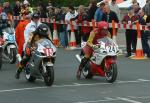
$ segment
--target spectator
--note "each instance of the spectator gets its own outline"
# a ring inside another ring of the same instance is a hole
[[[54,12],[54,8],[52,6],[48,6],[47,9],[48,9],[47,16],[49,19],[53,19],[55,15]],[[51,23],[46,24],[49,26],[51,33],[52,35],[53,29],[53,24]]]
[[[105,9],[104,13],[102,17],[102,21],[105,21],[109,23],[113,23],[112,22],[113,19],[117,24],[119,21],[117,15],[114,11],[110,10],[110,6],[109,5],[105,5],[105,6],[104,10]],[[111,33],[111,38],[113,36],[112,33],[113,33],[112,28],[109,28],[109,32]]]
[[[21,6],[19,1],[17,0],[15,3],[15,5],[13,9],[13,15],[15,16],[19,16],[21,11]],[[16,27],[19,22],[19,20],[14,20],[14,25],[15,29]]]
[[[47,18],[46,9],[47,8],[42,7],[44,6],[38,5],[37,10],[37,11],[39,14],[40,18]]]
[[[141,32],[142,45],[144,53],[148,55],[146,56],[150,58],[150,48],[148,42],[148,36],[149,36],[147,32],[143,30]],[[142,25],[146,25],[147,14],[146,16],[144,12],[142,8],[139,12],[140,20],[139,18],[139,23]]]
[[[143,9],[145,13],[145,14],[149,16],[150,14],[150,0],[147,0],[147,2]]]
[[[98,4],[99,8],[98,7],[95,13],[94,18],[94,19],[96,22],[100,22],[102,19],[103,11],[105,4],[104,2],[100,2],[102,3]]]
[[[116,13],[119,20],[121,20],[120,17],[120,11],[118,5],[116,4],[116,0],[112,0],[112,2],[110,4],[110,9]]]
[[[83,5],[80,5],[79,7],[78,14],[79,12],[78,17],[78,23],[82,23],[84,21],[88,21],[89,23],[90,20],[86,11],[85,10]],[[91,31],[91,27],[87,26],[83,26],[79,27],[79,34],[82,38],[83,41],[86,42],[88,38]]]
[[[66,25],[62,24],[57,24],[57,29],[59,34],[60,42],[60,46],[64,47],[65,49],[67,47],[68,43],[67,35],[66,30]],[[58,8],[55,8],[55,17],[56,21],[64,21],[65,20],[65,16],[66,14],[63,9],[59,8],[61,7],[56,7]]]
[[[138,15],[139,10],[141,9],[138,2],[135,3],[131,6],[133,6],[134,14]]]
[[[137,34],[136,30],[128,29],[126,29],[125,34],[126,38],[126,42],[127,52],[126,57],[130,57],[131,55],[131,44],[133,44],[133,50],[135,53],[136,49],[137,38]],[[129,7],[128,10],[128,14],[123,17],[122,23],[125,24],[130,24],[130,25],[135,23],[139,20],[139,16],[134,14],[134,11],[132,7]]]
[[[10,3],[9,2],[5,2],[3,8],[3,13],[4,11],[7,15],[8,13],[12,14],[12,8],[10,7]]]
[[[2,13],[3,9],[3,7],[1,3],[0,4],[0,13]]]
[[[96,0],[90,0],[90,1],[89,7],[88,14],[90,21],[95,18],[94,17],[94,16],[97,9],[96,2]]]
[[[65,19],[67,23],[67,30],[70,38],[71,32],[70,20],[71,21],[73,21],[77,19],[78,13],[74,8],[75,7],[69,6],[68,9],[68,11],[66,15],[65,14]],[[80,39],[78,35],[78,30],[77,25],[74,25],[75,38],[76,38],[77,45],[80,45],[80,40],[78,39]]]

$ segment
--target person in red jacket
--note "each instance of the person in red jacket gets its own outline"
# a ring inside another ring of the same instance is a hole
[[[16,34],[15,37],[16,35],[16,40],[18,47],[18,55],[19,53],[22,57],[23,55],[23,46],[25,41],[24,38],[24,31],[26,26],[30,21],[30,16],[26,16],[25,19],[20,21],[15,30]]]

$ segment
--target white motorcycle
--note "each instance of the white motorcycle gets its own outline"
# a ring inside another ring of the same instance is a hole
[[[33,51],[32,51],[30,59],[25,68],[25,74],[26,78],[29,82],[33,82],[37,79],[44,79],[44,81],[47,86],[51,86],[53,84],[54,80],[54,70],[53,68],[56,55],[56,48],[50,40],[46,39],[42,39],[38,41],[37,42],[36,49]]]
[[[115,81],[117,77],[117,63],[116,65],[117,59],[117,54],[119,53],[119,49],[117,44],[111,39],[107,37],[103,38],[98,40],[98,44],[97,44],[92,47],[93,51],[92,55],[89,61],[82,70],[81,72],[85,78],[89,78],[89,79],[93,77],[95,75],[102,76],[100,77],[105,77],[108,82],[111,83]],[[80,55],[76,55],[76,57],[80,63],[81,61],[81,59],[84,58],[84,53],[86,49],[86,42],[85,42],[81,44],[82,48],[81,53]],[[77,77],[78,79],[78,76]]]
[[[16,61],[17,47],[15,36],[15,30],[13,28],[9,27],[2,30],[3,35],[4,45],[2,47],[4,52],[3,52],[5,57],[8,59],[11,64],[15,63]]]

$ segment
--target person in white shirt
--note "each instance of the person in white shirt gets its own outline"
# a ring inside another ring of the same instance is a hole
[[[28,26],[25,27],[24,34],[25,41],[24,46],[24,51],[26,46],[26,45],[29,38],[31,32],[35,31],[36,29],[41,23],[39,19],[39,14],[38,13],[34,13],[32,16],[32,19],[30,23],[26,25]]]
[[[73,8],[75,7],[69,6],[68,9],[68,11],[66,15],[65,16],[65,20],[67,23],[67,31],[70,37],[71,31],[70,21],[75,21],[78,17],[78,12]],[[75,36],[77,44],[78,45],[80,45],[81,41],[81,35],[80,37],[77,30],[78,28],[76,24],[75,23],[74,28]]]

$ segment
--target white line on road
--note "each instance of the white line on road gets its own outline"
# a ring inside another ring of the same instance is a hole
[[[123,97],[111,98],[107,97],[104,99],[94,101],[90,101],[78,102],[75,103],[98,103],[103,102],[116,101],[123,101],[131,103],[142,103],[142,102],[137,101],[129,99],[130,98],[121,98]],[[138,97],[136,98],[135,96],[136,100]]]
[[[118,99],[126,102],[133,103],[143,103],[138,101],[137,101],[129,99],[130,98],[126,98],[118,97]]]
[[[7,92],[19,91],[28,90],[41,89],[46,88],[48,87],[33,87],[29,88],[25,88],[15,89],[1,90],[0,89],[0,93]]]
[[[70,87],[75,87],[86,86],[90,86],[103,85],[110,85],[110,83],[99,83],[85,84],[75,83],[71,85],[54,85],[51,87],[56,88]],[[19,91],[30,90],[40,89],[49,88],[47,86],[44,86],[40,87],[36,87],[22,88],[14,89],[0,90],[0,93],[7,92]],[[136,81],[118,81],[114,83],[117,84],[122,84],[133,83],[137,83],[150,82],[150,80],[140,79],[141,80],[137,79]]]

